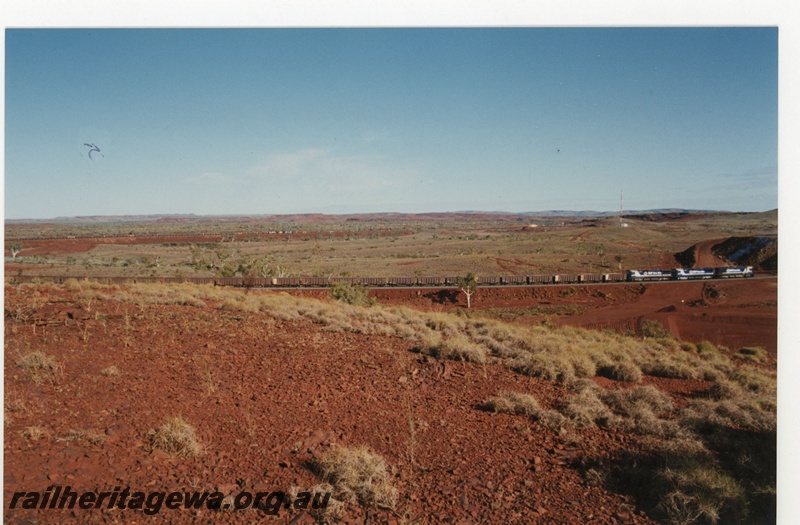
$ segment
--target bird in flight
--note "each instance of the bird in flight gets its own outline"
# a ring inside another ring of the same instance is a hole
[[[92,152],[97,151],[95,152],[101,153],[101,156],[103,156],[99,148],[94,144],[84,143],[84,146],[91,148],[88,153],[89,159],[93,160],[92,156]]]

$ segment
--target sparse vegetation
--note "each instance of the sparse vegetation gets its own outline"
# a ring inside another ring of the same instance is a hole
[[[21,434],[23,437],[31,441],[37,441],[43,438],[49,438],[51,434],[49,430],[43,427],[39,426],[29,426],[22,431]]]
[[[435,357],[456,360],[480,363],[486,362],[486,353],[485,348],[472,342],[468,338],[461,336],[456,336],[446,339],[440,339],[432,344],[428,341],[428,345],[423,348],[424,352]]]
[[[643,376],[641,368],[630,361],[623,361],[613,365],[601,367],[598,371],[598,374],[615,380],[629,382],[640,382]]]
[[[24,369],[55,371],[59,369],[60,365],[57,361],[54,356],[45,354],[39,351],[35,351],[24,355],[17,362],[17,366]]]
[[[556,411],[541,408],[538,402],[534,396],[527,394],[510,391],[503,391],[496,396],[492,396],[483,403],[483,409],[491,411],[526,415],[537,421],[545,427],[553,430],[560,431],[567,425],[566,419],[563,415]]]
[[[158,430],[154,429],[149,432],[150,443],[152,448],[164,451],[168,454],[178,457],[188,457],[200,455],[202,448],[196,437],[194,428],[181,417],[176,417],[166,421]]]
[[[654,320],[644,319],[641,324],[642,335],[646,338],[667,338],[671,337],[671,333],[661,322]]]
[[[22,412],[27,408],[24,400],[16,395],[9,392],[6,392],[4,396],[4,426],[9,426],[12,418],[12,414]]]
[[[568,397],[565,401],[565,405],[562,409],[562,413],[575,424],[579,426],[592,426],[596,424],[606,427],[617,426],[619,419],[601,399],[599,394],[603,390],[589,380],[575,382],[576,393]]]
[[[26,354],[19,358],[17,362],[17,366],[27,371],[35,382],[39,382],[45,380],[54,380],[57,375],[61,370],[62,366],[54,356],[46,354],[40,351],[34,351]]]
[[[742,347],[733,355],[736,359],[758,363],[765,363],[767,360],[767,352],[761,347]]]
[[[374,298],[368,297],[369,289],[365,286],[353,284],[344,282],[337,282],[331,285],[331,294],[334,299],[350,305],[363,306],[371,306],[375,304]]]
[[[392,482],[392,477],[384,459],[366,447],[334,447],[319,460],[318,467],[324,482],[331,484],[334,490],[334,496],[346,502],[354,503],[358,502],[363,505],[394,509],[397,503],[398,493]]]
[[[412,276],[416,270],[421,275],[465,275],[468,271],[481,275],[499,275],[497,261],[485,255],[502,253],[502,257],[536,267],[542,274],[606,271],[613,269],[658,267],[659,254],[673,254],[705,239],[735,236],[750,236],[754,230],[777,233],[777,212],[757,216],[723,213],[706,216],[693,221],[649,221],[625,218],[634,227],[621,229],[614,218],[599,219],[591,232],[591,244],[564,241],[586,231],[580,220],[546,219],[537,220],[539,227],[531,231],[508,230],[514,216],[388,219],[377,217],[368,221],[328,220],[317,223],[304,221],[300,223],[288,218],[255,225],[226,221],[155,225],[151,222],[115,224],[40,224],[22,231],[13,226],[6,229],[9,244],[17,236],[41,235],[45,237],[115,237],[149,236],[156,232],[183,235],[210,234],[208,242],[172,242],[162,238],[150,244],[136,245],[100,244],[89,252],[92,262],[91,271],[103,276],[126,275],[146,271],[162,276],[173,276],[177,269],[189,276],[254,275],[261,277],[296,275]],[[26,270],[26,274],[55,275],[51,265],[57,268],[76,264],[75,254],[54,254],[34,263],[37,267]],[[294,230],[294,235],[278,234]],[[264,235],[269,229],[276,233]]]
[[[112,287],[78,280],[60,286],[43,284],[29,289],[67,288],[83,300],[92,299],[92,311],[124,310],[128,329],[137,322],[120,303],[135,304],[143,316],[151,304],[174,304],[213,309],[220,318],[264,319],[272,323],[306,319],[321,326],[322,330],[398,337],[408,342],[408,347],[436,358],[507,367],[521,374],[558,382],[566,395],[550,408],[544,410],[533,395],[504,390],[484,402],[484,409],[529,417],[532,423],[555,431],[586,432],[582,427],[604,426],[635,433],[650,446],[647,457],[632,458],[636,473],[625,473],[642,486],[623,484],[608,470],[596,466],[586,482],[622,487],[627,491],[648,491],[640,499],[647,508],[672,523],[691,522],[715,523],[767,513],[774,504],[774,444],[776,428],[776,377],[768,362],[765,349],[747,346],[734,353],[705,341],[695,345],[652,333],[645,339],[582,329],[511,325],[491,319],[386,307],[367,308],[345,302],[320,301],[272,293],[262,294],[202,285],[141,284]],[[397,493],[384,461],[368,449],[337,449],[319,463],[320,473],[341,501],[392,508],[397,504]],[[646,376],[706,380],[709,388],[678,409],[669,397],[652,385],[613,385],[620,390],[602,389],[592,378],[597,375],[628,383],[648,382]],[[178,417],[149,434],[151,447],[182,458],[195,455],[201,451],[192,427]],[[53,355],[31,350],[16,360],[17,368],[40,374],[54,374],[62,369]],[[191,362],[194,380],[200,379],[208,394],[216,392],[217,379],[204,356]],[[72,431],[66,436],[92,444],[85,431]],[[107,377],[120,373],[114,365],[99,372]],[[44,436],[32,430],[23,436],[34,441]],[[628,469],[624,461],[615,467]]]
[[[62,437],[58,438],[58,440],[65,441],[78,441],[93,445],[100,445],[105,441],[106,435],[93,429],[86,430],[82,429],[71,429]]]
[[[504,391],[484,402],[484,408],[495,412],[501,412],[513,414],[522,414],[531,416],[537,414],[541,409],[538,402],[535,397],[529,394],[525,394],[511,391]]]

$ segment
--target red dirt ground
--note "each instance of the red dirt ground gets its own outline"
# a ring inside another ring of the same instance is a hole
[[[711,239],[698,244],[695,248],[695,267],[701,268],[704,267],[708,267],[725,266],[725,260],[714,255],[711,250],[713,246],[725,240],[726,239]]]
[[[119,237],[97,238],[58,239],[46,240],[25,240],[24,256],[81,253],[90,251],[100,244],[128,245],[174,243],[192,243],[215,242],[219,241],[220,236],[171,236],[167,237]]]
[[[71,292],[40,296],[35,325],[7,318],[5,326],[5,397],[23,400],[24,408],[6,414],[4,449],[4,496],[7,503],[15,491],[43,491],[52,484],[70,485],[73,490],[112,490],[116,485],[136,491],[219,490],[223,492],[288,490],[292,485],[310,487],[318,481],[308,464],[333,445],[368,446],[383,456],[391,467],[401,496],[395,512],[351,506],[341,523],[520,523],[585,524],[655,523],[629,497],[585,481],[583,471],[594,463],[613,464],[627,453],[641,449],[641,438],[614,430],[593,428],[560,435],[520,416],[488,413],[478,408],[484,400],[504,389],[535,393],[543,407],[551,407],[566,394],[562,385],[516,374],[502,366],[439,361],[413,352],[411,343],[397,338],[330,332],[309,321],[281,322],[260,313],[222,311],[209,307],[98,302],[89,313]],[[5,510],[5,523],[219,523],[287,523],[294,517],[285,509],[275,518],[253,509],[220,516],[214,511],[165,510],[150,518],[134,510]],[[204,452],[197,458],[179,460],[150,449],[147,432],[179,414],[196,427]],[[20,355],[37,349],[53,356],[64,368],[53,380],[36,382],[15,365]],[[705,389],[701,382],[652,379],[679,399]],[[67,437],[71,429],[91,430],[106,436],[100,444]],[[6,307],[34,302],[10,286],[6,288]],[[21,432],[35,425],[48,433],[37,441],[24,438]],[[114,365],[120,375],[104,376],[99,371]],[[390,291],[398,298],[413,291]],[[312,523],[304,514],[297,523]]]
[[[170,243],[199,243],[220,242],[223,237],[219,235],[171,235],[165,236],[98,237],[92,238],[24,240],[24,256],[86,253],[101,244],[128,245],[142,245]],[[390,234],[396,236],[410,235],[412,231],[400,230],[371,230],[363,232],[299,232],[288,234],[264,234],[245,233],[235,235],[238,240],[276,241],[288,238],[297,239],[303,238],[354,237]]]

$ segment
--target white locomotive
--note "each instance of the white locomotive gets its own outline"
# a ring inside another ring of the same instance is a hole
[[[701,268],[677,268],[669,270],[628,270],[627,275],[627,281],[633,282],[652,281],[675,280],[695,280],[719,278],[745,278],[754,276],[754,271],[752,266],[741,266],[737,267]]]

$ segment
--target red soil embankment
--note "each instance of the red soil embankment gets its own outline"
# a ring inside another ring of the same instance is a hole
[[[675,337],[692,342],[706,340],[735,350],[744,346],[762,346],[774,357],[777,353],[777,279],[732,279],[727,281],[576,286],[512,287],[481,287],[472,298],[472,309],[477,310],[516,309],[515,322],[538,323],[546,319],[536,309],[556,312],[546,317],[556,324],[598,329],[611,329],[622,333],[633,332],[641,334],[642,320],[660,321]],[[406,306],[433,311],[447,311],[466,307],[466,295],[452,288],[406,289],[372,289],[369,294],[381,304]],[[310,297],[323,298],[330,296],[326,290],[293,290],[289,293]]]

